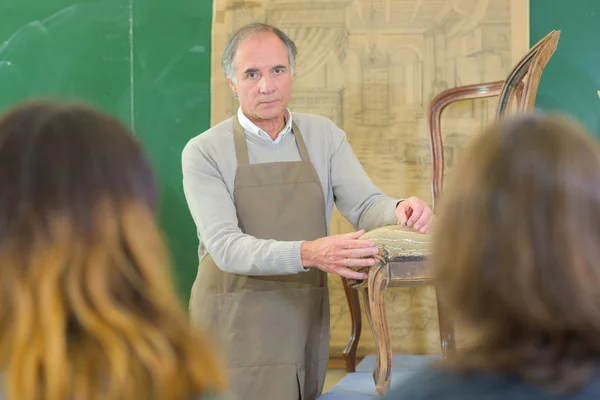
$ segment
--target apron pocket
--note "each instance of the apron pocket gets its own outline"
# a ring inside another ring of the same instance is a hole
[[[325,291],[320,288],[264,292],[252,292],[234,293],[212,296],[196,296],[194,302],[193,320],[197,325],[206,326],[218,337],[225,346],[226,358],[230,367],[262,366],[304,363],[308,360],[318,358],[328,351],[324,333],[328,333],[329,315],[327,315]]]

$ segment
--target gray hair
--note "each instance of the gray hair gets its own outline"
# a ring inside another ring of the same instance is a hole
[[[232,80],[236,85],[235,72],[233,61],[235,54],[240,43],[245,39],[257,33],[264,32],[272,32],[283,42],[286,47],[290,66],[290,70],[293,76],[295,69],[295,61],[297,53],[297,49],[295,43],[281,30],[273,26],[263,23],[253,23],[244,26],[235,31],[228,41],[223,52],[221,60],[221,65],[226,78]]]

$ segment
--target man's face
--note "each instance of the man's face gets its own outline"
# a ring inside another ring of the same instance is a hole
[[[233,81],[228,80],[232,90],[237,93],[241,108],[248,117],[255,120],[272,120],[282,116],[290,101],[293,78],[290,68],[287,50],[285,45],[273,32],[260,32],[245,39],[239,44],[233,61],[237,86]]]

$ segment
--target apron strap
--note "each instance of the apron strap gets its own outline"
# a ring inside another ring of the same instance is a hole
[[[235,151],[238,165],[245,165],[249,164],[248,150],[244,130],[240,123],[236,113],[233,118],[233,127]],[[302,161],[310,161],[309,154],[301,133],[295,122],[292,122],[292,129]]]
[[[295,122],[292,122],[292,127],[297,146],[299,150],[299,151],[302,161],[309,162],[310,162],[310,159],[308,151],[299,128],[298,127]]]
[[[236,113],[233,118],[233,124],[234,142],[236,154],[237,161],[238,165],[245,165],[249,164],[249,161],[247,145],[243,127],[240,125],[238,118]]]

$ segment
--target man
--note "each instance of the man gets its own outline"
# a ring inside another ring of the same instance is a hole
[[[200,265],[189,302],[193,322],[212,328],[223,342],[227,356],[232,392],[241,400],[289,400],[318,398],[322,391],[329,350],[329,308],[327,273],[334,273],[348,278],[365,279],[366,275],[348,268],[374,265],[375,243],[359,239],[365,230],[400,222],[426,233],[433,223],[432,210],[416,197],[400,200],[385,196],[373,185],[352,151],[343,132],[331,121],[321,116],[289,112],[287,108],[291,95],[297,47],[281,30],[262,24],[252,24],[239,29],[228,42],[222,57],[222,66],[229,83],[240,104],[237,114],[189,141],[182,154],[184,191],[198,231]],[[327,237],[334,201],[340,211],[360,231]]]

